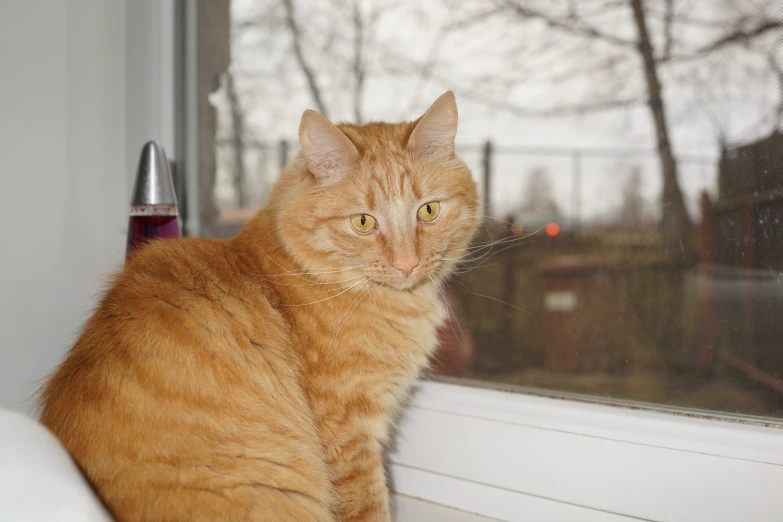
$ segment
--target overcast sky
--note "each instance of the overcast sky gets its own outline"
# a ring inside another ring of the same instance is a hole
[[[458,144],[478,180],[481,175],[477,146],[490,139],[498,148],[549,147],[569,152],[562,154],[497,154],[492,199],[499,212],[507,212],[520,203],[527,173],[539,165],[550,171],[555,201],[569,217],[574,206],[572,151],[601,149],[648,150],[652,153],[583,157],[579,209],[584,220],[611,214],[620,206],[620,189],[633,165],[642,169],[643,193],[652,212],[661,187],[650,114],[644,106],[573,117],[532,117],[501,108],[505,104],[534,111],[610,96],[644,92],[644,78],[636,60],[603,45],[585,46],[582,42],[562,36],[543,24],[522,22],[511,13],[501,13],[443,37],[442,29],[454,21],[471,21],[490,1],[373,2],[364,0],[360,9],[365,22],[378,10],[377,22],[363,34],[366,83],[359,105],[365,119],[397,121],[416,118],[447,88],[456,92],[460,114]],[[760,53],[742,49],[721,54],[694,66],[671,68],[662,73],[676,152],[689,160],[680,164],[680,180],[689,202],[695,202],[701,189],[714,190],[719,131],[734,141],[769,132],[769,124],[764,119],[779,98],[777,82]],[[292,39],[281,0],[232,0],[233,35],[232,66],[251,137],[266,142],[295,138],[301,111],[317,107],[292,50]],[[352,2],[293,0],[305,56],[314,71],[332,121],[355,121],[352,67],[355,33],[352,23]],[[688,19],[699,22],[679,27],[675,38],[685,47],[709,40],[724,29],[715,23],[732,17],[733,7],[747,9],[748,1],[733,4],[724,0],[685,1]],[[593,24],[619,37],[632,39],[636,33],[627,8],[590,19]],[[605,62],[616,54],[619,64],[611,74],[575,73]],[[226,131],[226,98],[219,92],[214,98]],[[429,79],[422,80],[418,66],[430,60],[436,64]],[[606,0],[583,0],[578,5],[588,10]],[[783,46],[783,41],[762,40],[761,47]],[[548,8],[569,2],[528,2]],[[659,34],[656,19],[650,16],[651,33]],[[264,176],[273,179],[277,174],[272,166]],[[654,10],[657,2],[646,2]]]

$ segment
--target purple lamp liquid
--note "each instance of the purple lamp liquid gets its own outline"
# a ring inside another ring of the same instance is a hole
[[[132,206],[130,214],[126,252],[126,260],[134,252],[151,240],[181,237],[181,230],[176,205],[136,205]]]

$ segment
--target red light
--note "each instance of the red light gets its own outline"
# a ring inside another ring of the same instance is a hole
[[[545,229],[545,233],[549,236],[551,237],[555,237],[559,235],[560,231],[561,230],[559,225],[555,222],[551,222],[546,225]]]

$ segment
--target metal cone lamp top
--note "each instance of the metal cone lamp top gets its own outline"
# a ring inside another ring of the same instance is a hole
[[[176,194],[174,189],[173,180],[168,160],[163,147],[154,141],[149,141],[143,146],[138,165],[136,178],[131,201],[131,216],[157,215],[162,216],[177,216],[178,212]]]
[[[181,233],[176,196],[169,164],[162,146],[151,140],[142,149],[132,196],[126,250],[126,261],[130,259],[133,253],[152,240],[182,237]]]

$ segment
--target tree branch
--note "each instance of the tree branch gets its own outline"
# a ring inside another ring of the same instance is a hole
[[[778,102],[773,117],[773,125],[772,123],[773,132],[779,132],[783,126],[783,67],[778,61],[776,56],[777,48],[773,48],[767,55],[767,61],[777,80],[778,96]],[[775,47],[779,47],[783,41],[783,36],[778,41]]]
[[[696,50],[695,54],[700,55],[705,55],[734,44],[746,42],[752,39],[774,30],[783,28],[783,20],[766,20],[761,22],[751,29],[740,28],[733,32],[725,35],[707,45]]]
[[[783,20],[763,20],[750,29],[740,28],[724,35],[706,45],[700,47],[689,53],[673,55],[656,59],[658,63],[681,62],[699,59],[730,46],[747,42],[773,31],[783,29]]]
[[[507,102],[499,101],[497,97],[487,94],[486,89],[476,89],[459,84],[451,79],[433,74],[431,75],[439,84],[451,86],[460,97],[480,104],[491,109],[502,111],[522,117],[537,118],[549,118],[587,114],[646,105],[647,101],[646,97],[620,97],[608,100],[601,100],[580,104],[567,104],[543,109],[526,107]],[[410,69],[392,65],[385,68],[388,73],[396,75],[400,74],[405,75],[417,72],[421,68],[413,65]]]
[[[722,36],[690,53],[676,55],[672,54],[673,40],[672,30],[675,16],[673,0],[666,0],[666,10],[663,15],[665,30],[665,44],[662,56],[656,58],[656,62],[663,63],[696,59],[720,50],[731,45],[743,43],[773,31],[783,29],[783,20],[773,19],[762,20],[753,27],[749,28],[739,28]],[[567,19],[559,19],[543,12],[517,3],[511,0],[506,0],[505,7],[522,18],[541,21],[550,27],[573,35],[589,39],[598,40],[624,47],[638,50],[638,42],[634,40],[628,40],[605,32],[596,27],[589,25],[582,19],[572,16]]]
[[[578,19],[561,20],[550,16],[540,11],[508,0],[506,3],[507,8],[522,18],[539,20],[552,28],[560,30],[576,36],[580,36],[584,38],[601,40],[612,44],[636,49],[638,45],[636,41],[632,40],[627,40],[602,31],[588,24],[582,20]]]
[[[352,67],[354,75],[355,84],[354,101],[354,113],[355,123],[360,124],[363,122],[363,117],[361,107],[362,98],[365,76],[363,57],[364,41],[364,25],[360,5],[358,0],[354,0],[353,7],[354,45],[354,54]]]
[[[413,113],[418,103],[420,96],[430,81],[437,65],[440,55],[441,48],[444,42],[449,29],[442,29],[436,36],[428,54],[426,61],[421,64],[417,80],[407,107],[407,113]]]
[[[293,0],[281,0],[286,10],[286,22],[292,36],[294,52],[298,63],[307,80],[309,88],[318,109],[324,116],[328,118],[326,107],[322,99],[321,92],[312,68],[308,63],[302,49],[301,42],[301,34],[295,20]]]
[[[663,53],[662,55],[664,60],[668,59],[671,56],[674,43],[673,31],[674,19],[674,0],[665,0],[664,32],[664,42]]]
[[[475,24],[480,23],[489,19],[496,15],[507,12],[507,7],[494,7],[485,11],[481,12],[472,13],[458,20],[454,20],[447,25],[444,31],[451,32],[468,28]]]

